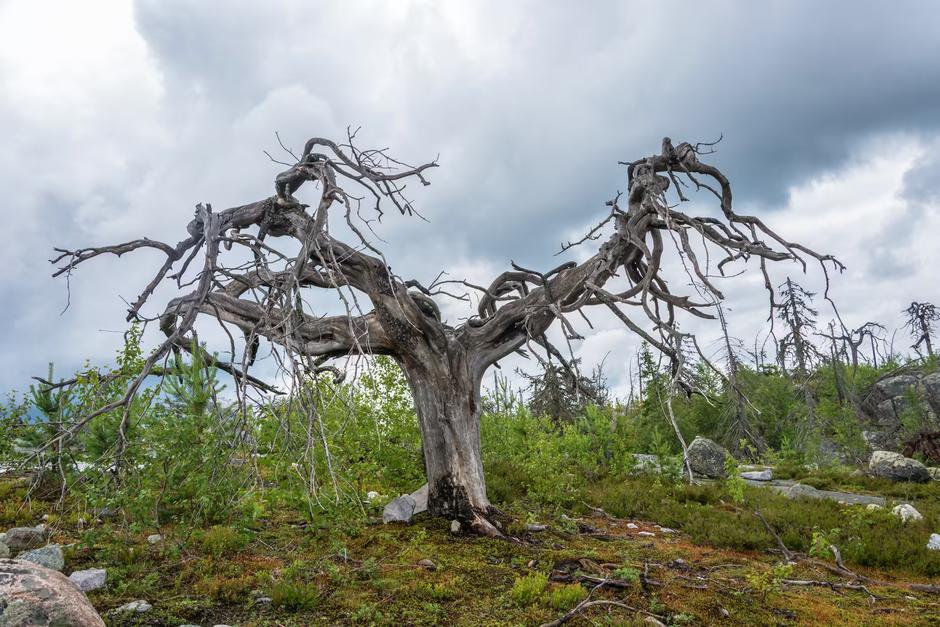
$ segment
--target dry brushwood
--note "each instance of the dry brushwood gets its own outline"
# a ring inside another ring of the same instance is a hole
[[[139,377],[129,386],[123,398],[78,420],[60,438],[70,437],[97,415],[124,408],[125,413],[145,378],[175,350],[197,346],[193,323],[200,314],[242,334],[246,342],[239,360],[232,338],[226,370],[234,376],[239,399],[263,398],[275,388],[247,375],[263,339],[297,391],[312,374],[341,372],[326,362],[348,356],[389,355],[401,366],[413,394],[421,430],[431,515],[459,520],[475,532],[500,536],[495,511],[487,499],[480,452],[481,379],[488,368],[514,352],[528,353],[543,361],[569,363],[546,334],[557,322],[567,343],[581,338],[569,318],[592,307],[603,308],[668,357],[680,386],[684,351],[699,350],[693,337],[678,330],[677,312],[713,319],[710,309],[724,297],[715,283],[730,262],[757,260],[773,305],[767,261],[796,261],[804,270],[809,259],[842,270],[840,262],[783,238],[756,217],[734,212],[730,182],[719,169],[700,160],[705,145],[664,141],[661,153],[627,163],[627,192],[608,202],[609,214],[579,242],[566,244],[562,249],[606,238],[585,262],[567,262],[545,272],[515,264],[485,287],[439,277],[429,285],[397,276],[369,234],[389,203],[405,216],[416,212],[404,193],[409,182],[429,183],[426,176],[436,161],[413,167],[392,159],[386,150],[360,150],[351,131],[343,144],[321,138],[310,138],[297,162],[276,177],[271,197],[217,212],[202,204],[176,246],[145,238],[117,245],[58,251],[56,275],[70,275],[90,259],[148,248],[164,252],[165,261],[129,308],[128,320],[148,320],[143,309],[160,285],[175,284],[180,294],[165,304],[157,317],[166,338],[149,356]],[[453,296],[470,301],[469,294],[448,292],[462,285],[479,293],[477,314],[455,327],[443,321],[435,298]],[[706,191],[717,199],[721,217],[696,217],[678,210],[666,200],[670,187],[685,201],[684,188]],[[674,293],[664,277],[663,264],[670,242],[701,298]],[[312,289],[334,290],[346,313],[324,317],[311,312],[305,295]],[[338,220],[352,233],[353,243],[341,241],[331,233],[331,220]],[[297,194],[312,187],[318,191],[308,207]]]

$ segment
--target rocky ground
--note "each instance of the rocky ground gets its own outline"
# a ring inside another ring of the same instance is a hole
[[[14,561],[0,561],[0,588],[6,600],[0,608],[0,625],[39,624],[19,621],[40,605],[52,603],[54,612],[77,612],[84,598],[102,619],[84,618],[80,625],[243,625],[386,624],[547,625],[573,612],[569,624],[844,624],[940,624],[940,549],[940,538],[929,535],[940,528],[940,483],[899,482],[851,471],[795,475],[792,469],[745,468],[743,501],[730,498],[728,478],[702,479],[698,486],[664,483],[652,472],[626,484],[593,486],[583,501],[563,510],[507,506],[516,521],[505,531],[515,540],[494,540],[463,535],[448,522],[425,517],[417,494],[410,522],[382,523],[382,509],[372,510],[372,521],[339,519],[307,520],[287,508],[249,525],[193,529],[169,526],[156,531],[124,526],[113,511],[96,517],[56,514],[51,502],[27,501],[14,480],[0,481],[0,513],[6,522],[15,522],[0,539]],[[37,583],[71,593],[36,600]],[[27,572],[33,563],[51,569]],[[15,600],[12,587],[18,580],[21,590]]]

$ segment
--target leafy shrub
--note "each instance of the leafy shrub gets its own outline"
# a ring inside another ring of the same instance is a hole
[[[639,579],[640,572],[635,568],[627,566],[623,566],[612,572],[614,578],[631,583],[636,583]]]
[[[289,611],[301,611],[316,608],[320,601],[319,589],[312,585],[287,581],[281,581],[274,584],[271,591],[272,606]]]
[[[205,552],[216,557],[220,557],[234,553],[244,548],[248,543],[248,537],[234,529],[222,526],[215,526],[206,530],[202,535],[200,544]]]
[[[538,601],[544,592],[548,584],[547,576],[543,573],[534,573],[516,579],[510,592],[510,598],[517,606],[526,606]]]
[[[570,609],[587,597],[587,591],[579,584],[568,584],[552,588],[549,598],[549,604],[555,609],[564,611]]]

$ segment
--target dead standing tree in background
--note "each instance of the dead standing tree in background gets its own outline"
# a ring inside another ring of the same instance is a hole
[[[812,300],[815,295],[795,283],[788,277],[785,283],[779,286],[781,303],[777,306],[777,317],[786,324],[787,332],[778,344],[778,361],[785,374],[788,370],[788,361],[793,366],[790,372],[803,395],[807,413],[806,420],[799,431],[801,437],[804,441],[817,427],[815,400],[810,384],[815,365],[822,357],[809,336],[815,332],[816,317],[818,313],[812,306]]]
[[[913,302],[905,311],[908,317],[905,325],[916,342],[911,346],[920,354],[920,345],[924,343],[927,358],[933,355],[932,337],[934,330],[934,325],[940,318],[940,310],[934,304]]]
[[[150,370],[174,350],[193,346],[193,322],[200,313],[238,330],[247,338],[240,364],[234,359],[218,366],[233,374],[243,403],[247,387],[268,387],[246,377],[262,337],[297,383],[326,367],[327,361],[351,355],[389,355],[400,365],[411,387],[420,424],[431,515],[460,520],[478,533],[500,535],[486,492],[480,449],[481,380],[489,367],[517,350],[562,357],[545,333],[557,322],[568,341],[580,338],[568,318],[570,314],[598,306],[610,310],[622,323],[670,358],[677,371],[680,357],[673,348],[692,338],[678,331],[675,314],[680,310],[705,319],[713,299],[703,303],[671,292],[661,270],[667,240],[672,242],[689,276],[717,301],[724,297],[712,281],[728,263],[756,258],[770,291],[766,261],[796,260],[805,270],[807,257],[842,268],[836,260],[778,236],[758,218],[734,213],[729,180],[716,168],[699,161],[699,146],[664,141],[661,153],[628,163],[627,199],[620,194],[607,203],[610,213],[576,245],[601,238],[605,227],[614,227],[595,253],[583,263],[568,262],[544,273],[515,264],[486,287],[463,284],[480,292],[477,314],[458,326],[445,323],[433,298],[445,295],[446,280],[425,285],[395,275],[384,256],[365,234],[388,203],[409,216],[414,210],[403,194],[408,180],[428,184],[425,176],[435,161],[414,168],[393,160],[384,150],[358,150],[350,133],[346,144],[319,138],[310,139],[297,163],[276,177],[274,196],[219,212],[200,204],[187,236],[175,246],[144,238],[115,246],[59,251],[57,274],[68,274],[93,257],[151,247],[165,253],[166,261],[130,308],[128,319],[144,319],[141,310],[159,284],[175,283],[183,293],[168,302],[158,319],[167,339],[151,353],[139,378],[129,386],[124,398],[77,421],[62,437],[71,436],[96,416],[128,405]],[[665,195],[670,183],[684,201],[683,187],[710,192],[719,200],[720,217],[694,217],[669,206]],[[316,288],[335,291],[347,310],[344,315],[318,316],[307,310],[305,291]],[[354,234],[353,246],[331,235],[331,219],[338,216]],[[293,196],[308,181],[318,185],[319,197],[310,207]],[[222,261],[231,246],[247,250],[253,261],[225,265]],[[287,255],[275,242],[293,239],[300,252]],[[201,255],[201,270],[185,280],[188,265]],[[625,312],[628,307],[644,317],[642,326]]]

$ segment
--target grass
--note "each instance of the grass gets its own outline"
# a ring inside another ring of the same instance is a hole
[[[616,520],[573,509],[566,514],[600,531],[601,538],[578,533],[575,525],[559,523],[561,511],[532,508],[516,501],[502,504],[518,521],[530,517],[553,525],[523,544],[450,534],[448,522],[419,516],[411,526],[351,523],[317,526],[290,509],[275,509],[262,519],[239,526],[195,530],[170,526],[161,529],[166,541],[153,547],[146,542],[147,530],[113,524],[79,525],[77,516],[58,517],[53,540],[68,546],[67,569],[107,567],[109,585],[88,595],[111,625],[235,624],[244,626],[357,625],[536,625],[556,618],[587,596],[589,586],[576,581],[584,576],[617,579],[623,588],[597,590],[591,598],[615,600],[660,616],[668,624],[918,624],[940,622],[937,597],[879,586],[871,588],[879,599],[871,606],[866,593],[787,585],[785,579],[840,579],[803,561],[795,566],[782,565],[773,540],[751,511],[758,507],[792,550],[809,551],[815,531],[840,548],[848,564],[875,579],[926,581],[940,573],[940,556],[923,549],[932,524],[925,522],[903,526],[887,513],[822,501],[789,501],[767,490],[747,488],[743,505],[730,502],[721,485],[685,486],[641,477],[627,481],[601,480],[584,490],[584,501],[615,515]],[[0,526],[37,523],[52,505],[41,501],[22,502],[22,490],[0,487]],[[639,624],[642,616],[615,609],[591,612],[592,624]],[[108,610],[140,597],[155,606],[151,614],[130,618],[108,615]],[[928,520],[938,521],[937,487],[914,502]],[[679,529],[678,535],[662,535],[653,523]],[[423,558],[434,560],[435,571],[416,565]],[[270,604],[256,604],[257,592],[272,599]],[[637,536],[643,530],[656,532],[653,538]]]

